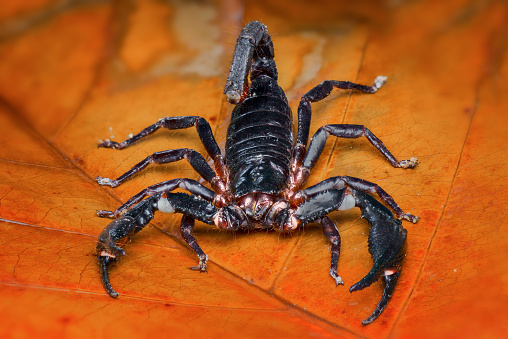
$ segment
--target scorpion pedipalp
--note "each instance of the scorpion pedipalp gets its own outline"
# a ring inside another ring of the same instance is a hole
[[[118,297],[119,293],[114,290],[111,285],[109,278],[109,268],[110,264],[114,261],[116,261],[116,258],[111,257],[107,255],[102,256],[100,255],[98,256],[99,264],[99,269],[100,273],[101,281],[106,291],[110,296],[114,298]]]
[[[377,318],[386,307],[392,295],[398,280],[402,266],[402,262],[405,256],[407,231],[402,226],[401,221],[396,219],[390,210],[369,195],[362,192],[353,191],[356,203],[362,212],[362,218],[365,218],[371,226],[369,234],[369,250],[374,262],[373,266],[369,273],[357,283],[350,287],[350,292],[358,291],[369,286],[383,276],[385,286],[382,298],[372,315],[361,323],[365,325],[369,324]]]
[[[100,234],[96,250],[99,261],[99,266],[102,283],[109,295],[116,298],[118,294],[111,286],[109,279],[109,267],[111,263],[117,260],[119,256],[125,255],[125,251],[117,245],[121,243],[144,228],[154,217],[154,212],[158,211],[166,213],[183,213],[185,217],[182,220],[181,231],[184,238],[187,242],[196,252],[200,260],[200,271],[206,271],[206,262],[208,258],[197,244],[194,238],[190,233],[194,225],[194,218],[204,222],[213,223],[212,217],[219,212],[212,204],[203,199],[183,193],[169,193],[158,193],[143,200],[132,207],[124,214],[110,223]]]
[[[109,280],[109,266],[121,256],[125,256],[125,251],[116,244],[126,239],[138,232],[147,225],[149,221],[153,219],[153,213],[157,208],[157,203],[160,198],[160,195],[143,200],[132,208],[124,215],[112,221],[100,234],[97,245],[96,250],[99,261],[99,266],[101,278],[103,285],[110,296],[115,298],[119,295],[112,287]]]
[[[376,308],[370,316],[366,319],[362,321],[362,325],[367,325],[371,323],[378,318],[381,313],[383,312],[391,298],[401,272],[395,272],[391,274],[384,274],[383,277],[385,284],[385,288],[384,288],[382,297]]]

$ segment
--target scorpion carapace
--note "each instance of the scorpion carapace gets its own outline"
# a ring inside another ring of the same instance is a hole
[[[191,149],[175,149],[154,153],[115,180],[98,177],[98,184],[116,187],[151,163],[163,164],[185,159],[209,185],[211,189],[194,180],[183,178],[169,180],[149,187],[132,197],[115,211],[98,211],[98,216],[116,218],[100,234],[97,249],[102,282],[107,292],[113,297],[119,296],[111,286],[109,279],[109,264],[126,253],[118,246],[149,223],[156,211],[183,214],[180,228],[182,237],[198,256],[200,265],[192,268],[206,273],[208,258],[191,234],[196,220],[227,230],[262,228],[288,232],[312,222],[321,223],[326,238],[331,242],[331,263],[330,274],[337,285],[344,284],[337,271],[341,239],[335,223],[326,215],[334,211],[359,207],[363,216],[370,224],[369,249],[375,264],[367,276],[350,288],[351,292],[363,289],[383,277],[385,284],[383,296],[374,312],[362,324],[368,324],[380,315],[390,299],[401,271],[407,233],[399,219],[416,222],[418,217],[402,211],[389,194],[376,184],[361,179],[345,176],[332,177],[305,189],[301,189],[324,148],[327,138],[331,135],[342,138],[356,138],[364,136],[383,154],[394,167],[413,168],[419,163],[414,159],[398,161],[370,130],[360,125],[335,124],[322,126],[313,136],[307,148],[311,115],[311,104],[327,97],[334,88],[355,90],[373,94],[384,84],[386,77],[378,76],[371,87],[344,81],[326,80],[302,96],[298,109],[298,127],[295,141],[292,128],[293,120],[284,91],[278,86],[273,44],[265,26],[255,20],[244,27],[238,38],[231,68],[224,92],[228,101],[235,105],[228,131],[224,157],[215,140],[208,122],[199,116],[166,117],[119,144],[110,140],[100,141],[99,147],[122,149],[153,133],[160,128],[177,129],[195,127],[208,154],[214,162],[214,168],[210,167],[202,155]],[[392,209],[397,219],[388,208],[366,193],[375,194]],[[177,187],[190,193],[172,193]]]

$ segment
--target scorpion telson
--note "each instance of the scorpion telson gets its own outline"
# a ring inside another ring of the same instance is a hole
[[[224,91],[228,101],[235,105],[228,130],[224,156],[217,144],[207,121],[199,116],[166,117],[120,143],[108,140],[99,142],[99,147],[123,149],[162,128],[177,129],[195,127],[204,146],[214,165],[213,170],[202,155],[191,149],[173,149],[152,154],[115,180],[97,177],[98,184],[116,187],[152,163],[162,164],[186,159],[201,177],[210,184],[211,189],[194,180],[183,178],[168,180],[144,189],[114,211],[98,211],[98,216],[116,218],[100,234],[97,249],[102,283],[111,297],[118,297],[109,280],[109,264],[126,253],[119,245],[146,226],[154,216],[155,211],[183,214],[180,229],[183,238],[199,257],[199,265],[192,268],[206,273],[208,257],[199,246],[192,234],[195,220],[233,231],[240,229],[274,229],[281,232],[288,232],[312,222],[321,223],[326,238],[331,242],[331,263],[330,274],[337,285],[344,284],[337,271],[341,240],[336,226],[327,215],[334,211],[360,207],[362,217],[371,225],[368,242],[374,264],[371,270],[362,280],[351,287],[351,292],[363,289],[382,277],[385,283],[383,296],[372,315],[362,322],[365,326],[375,320],[386,307],[392,295],[402,267],[407,233],[399,219],[405,219],[415,223],[418,217],[402,211],[391,196],[376,184],[361,179],[345,176],[332,177],[306,189],[302,188],[323,150],[327,139],[331,135],[341,138],[356,138],[364,136],[383,154],[394,167],[413,168],[418,164],[416,158],[398,161],[378,138],[368,129],[361,125],[333,124],[318,128],[307,148],[311,115],[311,104],[327,97],[334,88],[374,93],[384,84],[386,77],[378,76],[371,87],[345,81],[326,80],[302,96],[298,109],[298,127],[295,141],[293,134],[293,118],[284,91],[278,86],[273,44],[265,26],[254,20],[244,27],[238,38],[229,75]],[[392,209],[397,218],[381,203],[366,193],[375,194]],[[177,187],[190,193],[172,193]]]

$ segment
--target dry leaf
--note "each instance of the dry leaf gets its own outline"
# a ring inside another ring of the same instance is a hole
[[[501,337],[508,332],[507,233],[501,220],[506,214],[508,168],[506,162],[508,62],[506,50],[508,9],[504,2],[429,3],[377,2],[353,5],[346,2],[322,1],[309,5],[291,2],[206,3],[146,1],[118,2],[83,1],[77,2],[32,1],[0,8],[0,218],[0,337],[59,336],[72,337],[150,336],[168,333],[179,338],[205,334],[210,337],[308,336],[327,337]],[[127,253],[111,271],[111,281],[121,297],[110,299],[101,285],[94,251],[98,234],[109,222],[94,215],[97,209],[113,209],[147,186],[176,177],[199,178],[186,162],[150,167],[115,190],[99,186],[93,178],[99,176],[115,178],[155,151],[186,147],[205,153],[195,130],[161,131],[125,150],[97,149],[97,140],[108,138],[120,141],[165,116],[200,115],[209,121],[220,145],[224,145],[231,108],[221,95],[236,36],[245,22],[261,19],[272,33],[281,83],[295,112],[301,95],[325,79],[347,80],[369,84],[377,75],[388,75],[388,82],[375,96],[336,91],[324,101],[314,104],[311,133],[327,123],[363,124],[370,128],[400,160],[416,156],[422,163],[413,170],[394,169],[366,140],[330,140],[309,181],[309,185],[331,176],[348,175],[371,180],[387,190],[404,210],[422,217],[418,224],[403,223],[409,234],[407,255],[402,276],[388,308],[371,326],[360,325],[381,298],[382,282],[352,295],[347,289],[367,273],[373,263],[367,250],[368,226],[357,211],[331,214],[342,236],[342,250],[338,269],[346,285],[336,287],[329,275],[330,247],[318,224],[286,236],[274,232],[226,233],[204,224],[196,225],[195,236],[210,258],[208,275],[189,270],[198,260],[179,235],[179,216],[159,215],[125,247]]]

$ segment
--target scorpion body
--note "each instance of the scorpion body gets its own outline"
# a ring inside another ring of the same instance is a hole
[[[147,225],[156,211],[183,214],[180,230],[183,238],[199,257],[199,265],[191,268],[206,273],[208,257],[192,235],[195,219],[222,229],[229,230],[264,228],[287,233],[311,222],[320,222],[325,235],[332,245],[330,274],[337,285],[343,284],[337,270],[341,239],[334,222],[326,216],[331,212],[358,207],[371,226],[369,237],[369,250],[374,261],[373,268],[362,280],[351,287],[351,292],[363,289],[382,277],[386,283],[383,296],[374,312],[362,324],[368,324],[375,320],[388,304],[401,271],[407,233],[399,219],[416,222],[418,217],[402,211],[390,195],[377,185],[364,180],[345,176],[332,177],[305,189],[301,189],[322,152],[328,137],[355,138],[365,136],[390,162],[394,167],[411,168],[418,164],[417,159],[398,161],[371,131],[360,125],[325,125],[316,132],[307,148],[311,115],[311,103],[325,99],[334,88],[356,90],[374,94],[384,83],[387,77],[377,77],[372,87],[344,81],[327,80],[318,85],[303,96],[298,107],[298,126],[295,143],[292,113],[284,92],[278,85],[273,45],[265,26],[255,20],[245,26],[238,38],[231,68],[224,92],[228,101],[235,105],[228,130],[224,157],[214,138],[208,122],[199,116],[166,117],[119,144],[110,140],[100,141],[99,147],[122,149],[161,128],[174,129],[196,127],[198,134],[214,164],[214,170],[197,151],[189,149],[177,149],[154,153],[115,180],[97,177],[99,184],[116,187],[151,163],[163,164],[185,159],[210,184],[211,189],[191,179],[181,178],[165,181],[147,188],[135,195],[115,211],[98,211],[98,216],[115,218],[100,234],[97,249],[102,282],[107,292],[113,297],[119,296],[109,282],[109,265],[125,253],[120,244]],[[388,208],[366,193],[375,194],[390,207],[398,220]],[[171,192],[178,188],[185,190],[192,194]]]
[[[286,185],[289,179],[290,169],[290,160],[293,142],[292,123],[292,113],[289,107],[284,93],[273,78],[264,75],[253,79],[246,99],[233,110],[227,137],[225,158],[230,174],[231,193],[236,197],[240,197],[251,192],[260,192],[268,194],[278,194]]]

